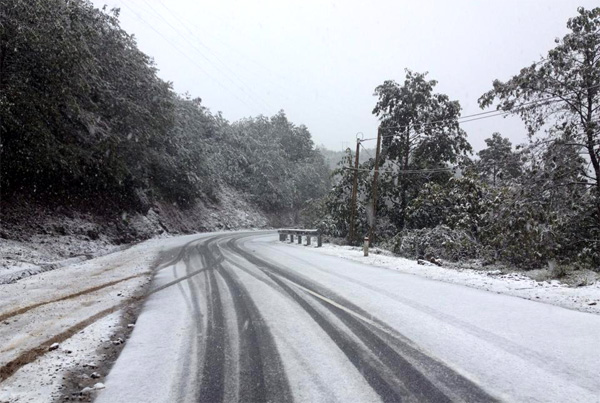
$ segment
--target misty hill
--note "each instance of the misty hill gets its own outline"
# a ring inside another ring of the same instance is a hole
[[[339,164],[347,153],[347,151],[335,151],[327,149],[322,145],[317,147],[318,151],[322,154],[325,159],[327,166],[332,170],[339,168],[338,164]],[[375,158],[375,148],[361,148],[359,155],[359,163],[362,164],[372,158]],[[351,151],[354,159],[355,148]]]

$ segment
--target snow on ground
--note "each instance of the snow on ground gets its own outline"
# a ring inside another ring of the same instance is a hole
[[[572,287],[557,280],[543,281],[537,281],[520,273],[514,273],[502,274],[499,270],[491,271],[442,267],[434,265],[421,265],[415,261],[393,255],[390,251],[371,247],[369,257],[364,257],[362,248],[329,244],[324,244],[320,249],[314,247],[310,249],[327,255],[340,257],[362,263],[386,268],[431,279],[467,286],[492,292],[514,296],[546,303],[580,311],[600,314],[600,282],[578,287]],[[307,245],[289,244],[302,248]]]
[[[34,360],[19,366],[18,370],[0,384],[0,402],[51,402],[67,390],[79,392],[98,383],[103,384],[106,371],[101,370],[114,358],[106,356],[105,344],[110,345],[117,331],[121,332],[123,307],[146,290],[152,274],[153,263],[161,252],[183,245],[202,236],[192,235],[172,238],[153,239],[136,245],[128,249],[86,261],[72,263],[10,284],[0,285],[0,341],[0,369],[7,363],[19,359],[24,353],[43,347]],[[414,261],[394,256],[387,251],[372,248],[370,257],[363,257],[361,248],[325,244],[321,249],[294,244],[288,246],[326,255],[342,258],[434,280],[463,285],[500,294],[505,294],[596,314],[600,313],[600,283],[579,287],[570,287],[555,280],[539,282],[518,273],[503,274],[498,271],[484,271],[421,265]],[[73,333],[61,338],[58,349],[49,351],[50,341],[64,332],[74,328]],[[169,280],[172,266],[159,271],[156,285]],[[99,365],[99,377],[90,379],[94,365]],[[156,325],[152,331],[145,332],[149,338],[156,337]],[[97,390],[86,389],[87,398],[92,397]],[[143,321],[134,327],[139,332],[144,330]],[[153,294],[155,299],[168,293]],[[163,356],[157,352],[156,360]],[[177,374],[175,370],[166,372]]]
[[[69,236],[35,236],[36,239],[27,242],[11,240],[0,239],[0,284],[9,284],[26,277],[87,260],[126,249],[129,245],[116,246],[100,240],[92,242]]]
[[[96,352],[102,342],[114,337],[115,324],[121,316],[120,312],[130,309],[146,291],[151,280],[154,263],[162,252],[196,236],[163,239],[153,239],[119,252],[61,267],[22,279],[14,283],[0,285],[0,341],[0,381],[0,402],[50,402],[61,390],[61,386],[74,370],[81,370],[85,376],[90,370],[81,366],[88,361],[100,361],[99,365],[107,365]],[[54,351],[50,345],[57,341],[61,346]],[[95,382],[103,382],[103,373]],[[75,381],[75,389],[80,385]],[[16,372],[10,368],[17,368]]]
[[[133,214],[115,212],[113,216],[102,216],[61,208],[55,209],[22,203],[3,205],[0,209],[0,284],[8,284],[29,276],[123,250],[131,246],[134,242],[144,239],[167,237],[167,233],[173,234],[256,228],[267,228],[270,224],[268,218],[234,189],[222,185],[218,191],[219,203],[206,203],[198,200],[194,208],[183,210],[169,203],[157,203],[145,214]]]
[[[431,277],[437,274],[437,279],[415,274],[424,267],[404,259],[378,259],[378,255],[365,260],[356,249],[332,247],[316,248],[286,244],[266,236],[248,239],[243,246],[271,264],[278,264],[299,275],[318,292],[328,297],[327,292],[331,292],[363,310],[367,319],[372,318],[383,322],[418,347],[420,351],[446,365],[485,389],[489,393],[501,401],[514,402],[598,402],[600,387],[598,372],[600,333],[600,315],[572,310],[546,303],[538,303],[539,299],[529,300],[491,291],[494,286],[502,290],[493,279],[484,284],[487,276],[478,280],[479,287],[468,286],[467,277],[452,276],[446,273],[454,270],[433,267],[436,271],[427,271]],[[556,296],[551,284],[538,292]],[[389,267],[382,265],[386,260]]]
[[[140,402],[145,400],[159,402],[178,402],[178,392],[186,392],[186,381],[192,371],[198,353],[193,350],[185,356],[178,355],[179,350],[185,349],[192,335],[198,332],[192,313],[188,310],[191,300],[189,289],[180,285],[166,288],[160,292],[153,294],[146,300],[143,313],[138,319],[131,338],[107,378],[108,389],[100,391],[96,401],[101,402]],[[185,270],[183,263],[161,271],[155,276],[154,287],[163,286],[176,279]],[[133,385],[143,385],[136,390]],[[200,304],[203,298],[198,298]],[[194,348],[193,343],[189,348]]]
[[[55,401],[61,396],[76,394],[73,399],[87,401],[94,396],[98,389],[94,389],[95,383],[103,384],[108,369],[119,353],[122,346],[115,351],[115,345],[119,345],[135,327],[127,328],[123,321],[143,299],[154,273],[158,270],[159,278],[165,271],[162,266],[155,267],[160,256],[167,260],[175,258],[176,248],[200,237],[216,234],[208,234],[155,238],[109,254],[83,261],[71,260],[50,270],[33,275],[8,284],[0,284],[0,403],[32,402],[43,403]],[[57,350],[51,347],[55,342],[59,343]],[[89,378],[93,372],[97,372],[98,377]],[[16,371],[9,370],[11,366],[16,366]],[[5,252],[4,243],[0,251]]]
[[[60,344],[58,348],[45,354],[34,363],[24,366],[0,386],[0,402],[33,402],[52,401],[60,396],[64,387],[62,380],[71,375],[98,388],[102,387],[102,382],[98,379],[94,379],[100,362],[104,361],[107,357],[95,347],[110,341],[108,335],[112,334],[119,326],[120,310],[95,322]],[[33,382],[36,387],[31,387]]]

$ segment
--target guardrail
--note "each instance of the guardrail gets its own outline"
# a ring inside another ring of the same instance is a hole
[[[294,242],[294,236],[297,236],[297,240],[298,244],[302,244],[302,236],[306,236],[307,241],[306,246],[311,245],[311,238],[316,236],[317,240],[317,247],[322,247],[322,236],[319,230],[313,229],[278,229],[279,236],[279,240],[283,242],[287,240],[289,235],[289,242],[292,243]]]

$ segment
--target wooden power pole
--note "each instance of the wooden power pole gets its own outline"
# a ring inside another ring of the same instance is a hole
[[[375,161],[375,167],[373,183],[372,198],[372,206],[373,210],[372,219],[369,235],[369,243],[372,247],[374,239],[376,223],[377,201],[377,187],[378,183],[379,163],[380,152],[381,140],[381,128],[379,128],[378,131],[376,150]]]
[[[360,148],[360,144],[361,140],[357,138],[357,141],[355,157],[355,163],[353,180],[353,184],[351,200],[350,226],[348,243],[352,244],[355,238],[355,224],[356,208],[357,198],[358,176],[359,158]]]

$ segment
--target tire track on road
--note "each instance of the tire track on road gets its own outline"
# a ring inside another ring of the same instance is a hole
[[[35,347],[23,352],[16,358],[8,362],[0,368],[0,383],[7,379],[23,366],[32,362],[49,351],[49,347],[55,343],[59,343],[71,337],[86,327],[108,315],[128,305],[128,302],[124,302],[99,312],[72,326]]]
[[[214,271],[214,268],[206,272],[208,302],[207,305],[207,316],[206,343],[204,361],[199,392],[199,396],[200,400],[212,402],[223,402],[225,378],[224,380],[225,367],[225,336],[224,319],[221,298]]]
[[[312,265],[310,261],[298,257],[292,254],[278,250],[269,245],[264,245],[269,249],[274,250],[310,266],[314,269],[382,295],[410,308],[417,310],[451,326],[458,328],[467,333],[497,347],[514,356],[527,361],[535,362],[542,368],[549,372],[557,375],[566,370],[570,374],[579,375],[573,377],[577,382],[579,386],[592,392],[596,392],[596,374],[583,372],[578,368],[555,357],[541,354],[534,350],[522,346],[500,335],[488,331],[459,318],[442,312],[426,305],[392,293],[388,291],[351,277],[343,274]],[[581,374],[585,375],[583,380]],[[384,268],[380,270],[390,270]]]
[[[147,276],[153,273],[148,271],[120,279],[105,283],[100,285],[85,289],[81,291],[51,300],[37,303],[2,314],[0,314],[0,322],[18,315],[21,315],[31,310],[42,306],[75,298],[98,291],[111,286],[130,280],[143,276]]]
[[[224,258],[217,245],[211,240],[204,251],[208,261],[216,265],[216,270],[221,276],[228,288],[232,298],[237,319],[239,352],[239,401],[260,402],[292,402],[292,396],[282,363],[273,337],[257,307],[246,289],[235,274],[221,264]]]
[[[495,401],[495,399],[473,383],[443,364],[421,353],[417,354],[425,362],[424,366],[435,367],[438,376],[434,383],[413,365],[411,361],[398,352],[411,351],[414,359],[414,347],[408,343],[406,338],[366,312],[330,291],[325,289],[327,298],[318,298],[308,293],[305,298],[284,281],[297,284],[306,289],[323,289],[308,280],[293,274],[257,257],[242,249],[237,243],[244,236],[230,239],[226,244],[230,249],[257,267],[286,292],[307,312],[338,346],[383,400],[392,402],[406,400],[430,401],[443,402],[455,400],[470,401]],[[367,350],[337,327],[322,313],[306,301],[306,297],[315,299],[322,307],[330,312],[350,329],[353,335],[367,346]],[[380,328],[369,326],[344,310],[325,301],[330,299],[343,306],[376,323]],[[390,344],[390,335],[394,335],[394,342]],[[450,380],[452,384],[446,383]]]

